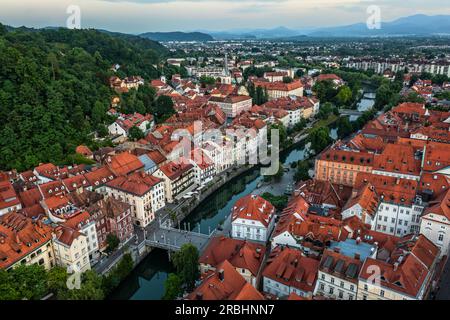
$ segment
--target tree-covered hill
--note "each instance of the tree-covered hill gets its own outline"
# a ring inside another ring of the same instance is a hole
[[[45,29],[41,30],[19,29],[7,29],[0,23],[0,170],[15,168],[19,170],[25,170],[43,162],[70,163],[76,146],[83,143],[95,148],[93,131],[105,135],[106,125],[112,121],[106,114],[113,92],[107,80],[114,74],[110,69],[114,63],[120,64],[119,76],[141,75],[146,80],[158,77],[159,73],[154,67],[168,51],[158,43],[137,37],[114,35],[92,30]]]

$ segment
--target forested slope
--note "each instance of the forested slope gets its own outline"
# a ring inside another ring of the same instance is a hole
[[[115,93],[109,88],[108,80],[114,73],[110,69],[112,64],[117,63],[121,65],[118,76],[140,75],[147,80],[158,77],[158,71],[153,67],[168,51],[158,43],[137,37],[106,34],[95,30],[76,30],[58,29],[46,30],[14,29],[8,31],[0,23],[0,170],[15,168],[19,170],[25,170],[43,162],[70,163],[76,146],[83,143],[94,147],[93,131],[105,135],[106,125],[112,120],[105,114],[109,107],[111,96]]]

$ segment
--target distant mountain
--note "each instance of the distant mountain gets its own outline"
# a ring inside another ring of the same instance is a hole
[[[308,36],[315,37],[339,37],[384,36],[423,36],[445,34],[450,35],[450,15],[445,15],[429,16],[421,14],[402,18],[389,22],[381,22],[381,29],[369,29],[365,23],[361,23],[338,27],[320,28],[308,34]]]
[[[269,29],[235,29],[224,31],[203,31],[213,36],[216,40],[235,39],[267,39],[284,38],[303,35],[310,29],[295,30],[280,26],[275,28]]]
[[[215,39],[210,35],[205,33],[197,32],[186,32],[188,33],[182,32],[148,32],[146,33],[140,34],[141,37],[149,39],[156,41],[164,42],[171,41],[212,41]]]

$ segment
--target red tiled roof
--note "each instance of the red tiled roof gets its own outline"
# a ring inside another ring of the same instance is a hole
[[[124,192],[131,193],[138,196],[143,196],[148,192],[157,184],[161,182],[161,179],[155,177],[142,172],[136,172],[128,176],[121,176],[111,181],[106,184],[108,187],[120,190]]]
[[[209,265],[215,267],[227,259],[233,267],[241,269],[247,269],[255,276],[257,275],[263,260],[266,248],[265,246],[242,240],[227,238],[221,236],[211,239],[199,260],[199,263]]]
[[[263,272],[263,276],[288,286],[294,287],[304,292],[313,292],[315,287],[315,283],[317,279],[317,274],[319,266],[319,261],[302,255],[301,251],[290,248],[276,247],[271,253],[267,261],[267,264]]]
[[[8,208],[10,207],[19,205],[20,203],[19,199],[11,183],[8,179],[5,179],[0,181],[0,209]]]
[[[275,208],[271,203],[259,196],[250,194],[236,201],[236,202],[232,209],[232,222],[239,218],[240,219],[253,220],[261,222],[265,226],[267,227],[272,219],[274,219]]]
[[[87,180],[92,187],[96,187],[105,184],[109,181],[114,180],[115,176],[111,170],[106,167],[101,167],[86,174],[85,175],[85,176]]]
[[[415,157],[415,155],[413,147],[407,145],[397,144],[386,144],[386,145],[382,153],[378,155],[375,155],[374,159],[373,170],[377,170],[396,173],[400,173],[419,176],[421,169],[421,160]]]
[[[189,163],[186,159],[180,159],[180,161],[174,162],[170,162],[164,165],[159,168],[169,179],[174,180],[175,180],[183,174],[187,172],[193,168],[193,165]]]
[[[399,178],[381,175],[377,175],[369,173],[359,173],[356,179],[355,183],[354,188],[360,188],[369,183],[374,186],[376,192],[379,197],[384,201],[398,203],[410,204],[413,203],[418,187],[418,181],[414,180],[406,179],[401,179]]]
[[[92,156],[93,154],[91,150],[86,146],[85,145],[81,145],[76,148],[75,152],[84,156]]]
[[[378,196],[374,187],[370,183],[364,184],[358,191],[357,189],[357,194],[348,201],[344,208],[344,210],[352,207],[358,203],[369,215],[373,217],[377,211],[379,200],[380,200]]]
[[[51,241],[52,237],[51,228],[39,222],[33,222],[32,219],[25,216],[19,213],[11,212],[0,217],[0,269],[4,269],[9,267],[48,242]]]
[[[128,152],[124,152],[114,156],[108,161],[108,165],[112,172],[117,176],[129,174],[137,170],[144,168],[144,164],[140,161],[138,157]]]
[[[450,190],[448,190],[448,191],[442,194],[435,200],[429,203],[430,207],[426,208],[424,215],[431,213],[434,214],[446,217],[449,221],[450,219]]]
[[[264,300],[263,296],[241,276],[229,262],[226,260],[217,266],[217,271],[206,277],[203,281],[186,299],[190,300]]]
[[[424,284],[428,286],[430,284],[424,281],[432,281],[428,276],[432,270],[432,266],[439,256],[439,249],[423,235],[415,236],[408,235],[400,239],[396,247],[389,260],[383,261],[371,258],[367,258],[363,265],[360,274],[360,279],[368,280],[373,274],[373,266],[378,266],[381,270],[381,277],[380,282],[382,287],[385,287],[412,297],[417,297]]]

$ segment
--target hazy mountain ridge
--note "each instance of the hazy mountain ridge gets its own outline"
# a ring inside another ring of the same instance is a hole
[[[215,39],[210,35],[205,33],[199,32],[182,32],[176,31],[178,32],[148,32],[140,34],[139,36],[145,38],[150,39],[154,41],[163,41],[161,42],[168,41],[212,41]]]

